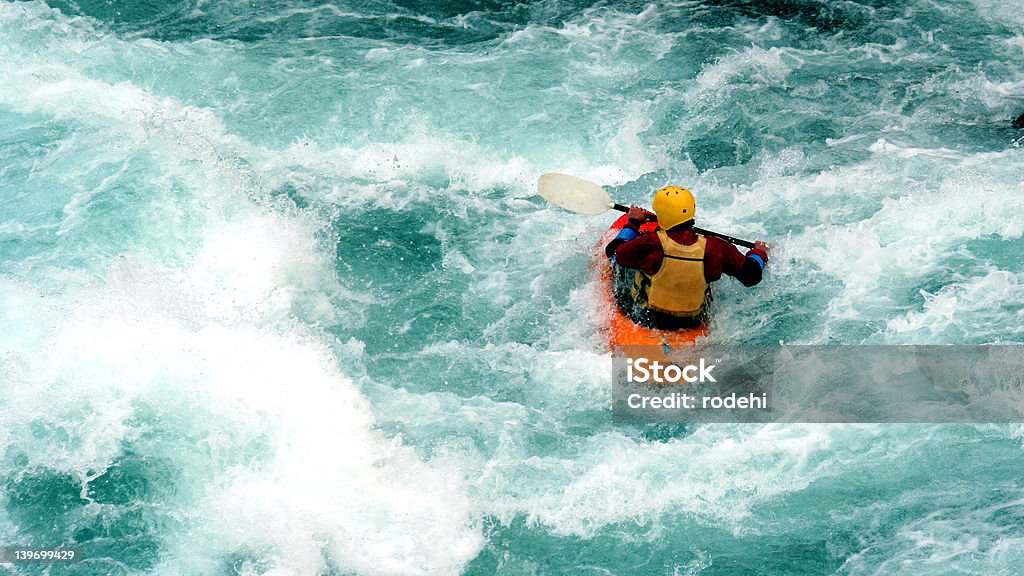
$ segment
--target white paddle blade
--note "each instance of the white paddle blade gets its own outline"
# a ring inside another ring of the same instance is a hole
[[[547,173],[540,177],[538,183],[538,194],[549,202],[562,208],[576,213],[588,215],[595,215],[603,213],[610,209],[615,203],[602,187],[594,183],[571,175],[559,173]]]

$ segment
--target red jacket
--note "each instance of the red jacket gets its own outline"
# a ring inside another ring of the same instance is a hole
[[[768,257],[764,250],[752,249],[744,255],[732,243],[707,235],[704,260],[704,274],[706,282],[710,283],[720,279],[723,273],[736,278],[746,287],[758,284],[762,278],[762,265],[767,263]],[[642,233],[637,237],[608,248],[613,249],[616,262],[623,267],[640,270],[649,275],[655,274],[660,268],[663,258],[663,253],[660,241],[656,233]],[[673,240],[684,245],[691,245],[697,241],[696,233],[688,229],[677,228],[667,232],[668,236]],[[635,230],[639,223],[632,221],[626,226]]]

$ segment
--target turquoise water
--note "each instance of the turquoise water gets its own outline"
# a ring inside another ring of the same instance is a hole
[[[1024,432],[1021,426],[788,425],[622,426],[610,421],[611,360],[600,335],[590,251],[611,218],[570,216],[534,197],[535,178],[547,171],[568,172],[606,184],[620,202],[647,203],[652,189],[671,181],[697,192],[702,225],[773,244],[766,282],[752,290],[721,281],[711,339],[720,343],[992,343],[1024,340],[1024,158],[1010,120],[1024,111],[1024,5],[991,1],[582,3],[561,1],[336,3],[197,0],[140,2],[0,2],[0,543],[80,546],[88,560],[79,564],[1,566],[12,574],[1014,574],[1024,560]]]

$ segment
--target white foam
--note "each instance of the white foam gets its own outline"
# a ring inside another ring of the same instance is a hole
[[[1024,293],[1020,276],[1004,270],[990,270],[986,275],[969,278],[960,278],[944,286],[934,293],[919,291],[923,301],[921,309],[908,312],[887,321],[886,328],[894,339],[918,341],[936,339],[943,341],[948,338],[993,341],[1003,340],[1024,332]]]
[[[1021,13],[1019,4],[1014,2],[1008,2],[997,0],[971,0],[979,15],[993,21],[1001,26],[1006,26],[1016,30],[1018,33],[1024,31],[1024,17]]]
[[[926,574],[951,571],[960,574],[984,575],[1006,572],[1006,567],[1019,564],[1024,558],[1021,552],[1024,542],[1009,525],[998,519],[1006,515],[1014,515],[1024,502],[1020,500],[1007,500],[974,509],[963,507],[960,501],[950,502],[930,513],[912,517],[900,525],[894,535],[884,541],[874,541],[846,560],[840,571],[851,574],[904,573],[908,572]],[[934,501],[915,503],[915,495],[910,494],[911,504],[933,508],[937,505]]]
[[[359,147],[338,147],[322,151],[314,142],[305,141],[294,144],[282,153],[262,150],[254,151],[261,173],[266,174],[270,187],[287,181],[316,184],[325,179],[361,180],[367,183],[355,186],[346,184],[344,188],[337,187],[324,197],[333,202],[347,206],[373,203],[380,207],[398,209],[422,197],[426,190],[411,188],[410,183],[433,175],[448,180],[449,187],[477,192],[497,188],[509,188],[519,196],[532,195],[537,176],[525,158],[500,159],[481,146],[439,136],[413,135],[401,143],[372,143]]]
[[[778,256],[793,254],[792,271],[812,265],[834,279],[841,290],[829,301],[828,322],[888,317],[906,312],[898,307],[899,290],[912,288],[920,278],[939,270],[964,241],[993,235],[1006,240],[1024,235],[1024,223],[1012,215],[1024,210],[1024,197],[1018,193],[1020,178],[1012,152],[969,154],[887,145],[872,147],[876,155],[866,162],[817,174],[811,177],[776,177],[752,186],[749,193],[744,190],[725,214],[760,213],[778,217],[778,206],[790,212],[795,222],[816,222],[795,228],[793,237],[785,242],[785,250],[776,254],[773,272],[786,272],[790,264]],[[914,314],[888,325],[898,333],[926,321]],[[982,325],[964,325],[967,330],[985,331]],[[970,316],[976,324],[981,317]],[[942,307],[932,307],[936,314]]]
[[[609,525],[627,522],[650,526],[666,515],[683,515],[705,525],[726,528],[737,534],[761,531],[761,524],[752,516],[757,508],[792,492],[799,492],[815,481],[835,473],[836,451],[847,451],[836,445],[836,437],[855,445],[877,435],[875,427],[775,426],[718,426],[701,428],[689,437],[660,443],[639,442],[614,431],[591,437],[572,460],[551,456],[518,460],[515,452],[501,453],[477,483],[492,514],[506,520],[525,514],[529,521],[541,524],[556,534],[590,538]],[[851,453],[847,456],[868,462],[872,455]],[[528,491],[515,486],[531,486]]]
[[[339,373],[332,358],[313,335],[296,326],[287,332],[236,321],[226,325],[204,314],[204,291],[140,269],[124,272],[132,263],[121,263],[114,283],[72,291],[63,297],[43,300],[7,283],[3,291],[18,294],[18,311],[34,305],[28,329],[12,328],[23,340],[5,343],[2,429],[9,430],[3,449],[20,449],[30,456],[33,466],[77,475],[85,485],[117,459],[125,443],[159,423],[135,421],[139,409],[155,409],[185,422],[198,443],[183,446],[200,454],[170,452],[173,467],[182,470],[179,490],[195,501],[177,534],[162,535],[169,552],[160,572],[188,574],[193,567],[248,548],[261,558],[273,556],[278,571],[308,573],[323,569],[322,548],[330,551],[336,564],[348,570],[379,574],[456,572],[475,555],[483,539],[458,473],[425,465],[411,450],[372,431],[373,417],[354,384]],[[52,427],[74,444],[55,443],[47,437],[26,442],[40,426]],[[51,322],[44,335],[30,329],[38,317]],[[245,277],[224,276],[219,283],[245,283]],[[202,456],[204,443],[215,452],[212,459]]]
[[[791,72],[794,61],[791,55],[797,52],[789,49],[771,48],[766,50],[757,46],[752,46],[739,52],[725,56],[704,67],[697,76],[694,90],[686,96],[691,103],[709,103],[719,102],[723,96],[722,92],[733,89],[735,85],[734,80],[741,77],[745,83],[772,85],[781,84]]]
[[[118,162],[142,149],[150,151],[168,188],[156,186],[151,213],[132,254],[93,254],[92,265],[105,273],[86,282],[68,283],[63,270],[35,268],[25,273],[53,288],[45,293],[5,278],[1,283],[5,332],[0,341],[3,385],[0,389],[0,451],[25,453],[30,469],[70,474],[81,479],[84,498],[90,482],[116,462],[128,445],[144,443],[147,456],[164,459],[179,476],[174,479],[179,507],[168,521],[169,531],[156,534],[164,551],[158,573],[189,574],[206,571],[238,553],[272,565],[274,573],[314,573],[326,571],[325,553],[340,571],[373,574],[457,573],[483,545],[480,525],[460,472],[445,465],[423,463],[412,450],[374,430],[374,418],[356,385],[343,374],[318,333],[295,320],[302,307],[317,320],[337,321],[332,300],[342,295],[316,233],[324,224],[311,215],[270,210],[254,174],[235,153],[271,156],[227,132],[214,113],[153,95],[128,81],[114,84],[87,77],[68,63],[68,41],[37,46],[31,59],[19,54],[18,66],[0,49],[6,79],[0,86],[0,104],[21,113],[34,113],[85,126],[80,131],[120,146],[95,146],[84,140],[66,143],[70,151],[90,148],[101,161]],[[40,4],[0,5],[0,30],[17,30],[26,23],[54,27],[65,22]],[[66,207],[62,235],[77,235],[89,221],[81,213],[92,191],[85,190]],[[367,303],[355,297],[341,313],[356,313]],[[184,208],[192,219],[185,227],[171,216]]]

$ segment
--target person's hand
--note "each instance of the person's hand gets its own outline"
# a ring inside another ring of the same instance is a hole
[[[635,219],[641,222],[645,222],[649,213],[647,210],[641,207],[633,205],[629,208],[628,215],[629,219]]]
[[[759,240],[754,242],[754,249],[763,251],[767,255],[769,252],[769,246],[765,243]]]
[[[642,222],[650,221],[654,221],[654,213],[646,209],[639,206],[630,206],[629,216],[632,218],[636,218]]]

